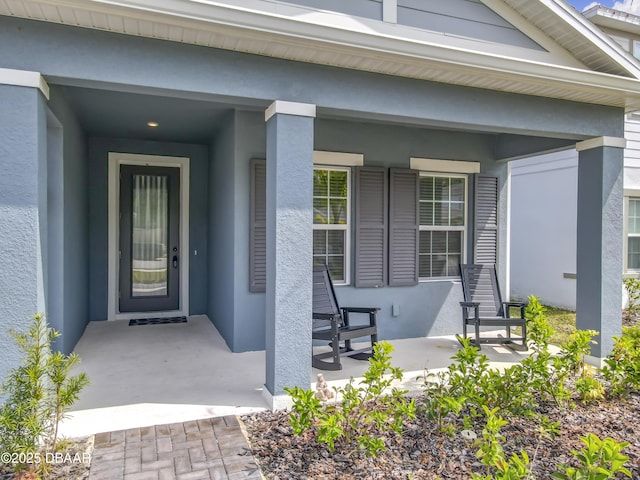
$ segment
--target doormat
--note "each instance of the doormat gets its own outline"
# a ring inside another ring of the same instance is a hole
[[[180,317],[156,318],[132,319],[129,322],[129,326],[136,326],[149,325],[164,324],[183,323],[187,323],[187,316],[178,316]]]

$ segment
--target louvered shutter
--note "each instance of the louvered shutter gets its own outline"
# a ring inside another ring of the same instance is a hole
[[[418,281],[418,247],[419,225],[418,209],[419,197],[419,171],[404,169],[390,169],[389,214],[389,285],[394,286],[416,285]]]
[[[490,175],[480,174],[476,174],[474,186],[474,263],[479,264],[497,264],[498,226],[498,177]]]
[[[250,243],[249,266],[250,285],[248,289],[252,292],[264,292],[266,289],[266,161],[259,159],[252,159],[250,166],[251,176],[250,203]]]
[[[387,217],[388,205],[387,172],[385,168],[371,167],[360,167],[355,169],[355,283],[355,287],[379,287],[386,284],[387,268]]]

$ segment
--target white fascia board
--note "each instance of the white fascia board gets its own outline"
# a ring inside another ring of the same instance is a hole
[[[626,139],[619,137],[614,137],[604,136],[602,137],[598,137],[582,141],[576,144],[576,149],[578,152],[602,147],[612,147],[625,149],[626,145]]]
[[[235,0],[233,4],[200,0],[129,0],[120,2],[109,0],[47,0],[51,4],[58,4],[85,10],[89,7],[104,13],[162,22],[189,28],[209,28],[214,25],[241,31],[242,36],[263,40],[270,38],[282,42],[291,42],[297,45],[318,43],[341,48],[355,48],[371,58],[436,62],[446,68],[462,70],[480,75],[490,75],[513,80],[525,79],[540,85],[578,86],[594,92],[603,92],[640,97],[640,82],[635,78],[629,78],[522,58],[542,53],[531,49],[508,47],[509,52],[517,56],[488,52],[491,47],[507,48],[496,44],[469,40],[410,28],[419,39],[408,38],[392,34],[400,30],[407,31],[407,27],[329,12],[305,8],[270,0]],[[554,0],[538,0],[547,3],[557,5]]]

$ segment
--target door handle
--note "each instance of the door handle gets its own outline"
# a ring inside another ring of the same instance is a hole
[[[177,268],[178,264],[178,259],[177,255],[174,255],[173,258],[172,262],[173,264],[173,268]]]

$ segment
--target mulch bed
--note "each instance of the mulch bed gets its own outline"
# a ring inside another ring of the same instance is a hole
[[[487,470],[475,457],[476,448],[459,433],[450,434],[439,431],[435,423],[422,415],[407,421],[401,438],[389,433],[385,439],[387,450],[376,458],[368,458],[358,451],[345,452],[337,449],[331,454],[326,446],[318,443],[309,431],[299,437],[293,434],[286,412],[264,412],[243,417],[253,452],[266,478],[282,480],[327,479],[469,479],[472,472],[484,474]],[[570,451],[582,448],[579,437],[593,432],[602,439],[609,437],[630,443],[623,453],[630,457],[626,467],[632,472],[632,479],[640,479],[640,395],[631,395],[625,400],[604,401],[590,406],[578,405],[568,410],[544,404],[541,410],[554,421],[559,421],[561,433],[553,439],[544,439],[538,442],[538,426],[534,421],[519,417],[508,419],[510,424],[502,428],[501,433],[506,439],[503,445],[507,455],[524,450],[528,453],[534,478],[547,479],[563,464],[576,464]],[[484,420],[479,420],[472,428],[480,436]]]

